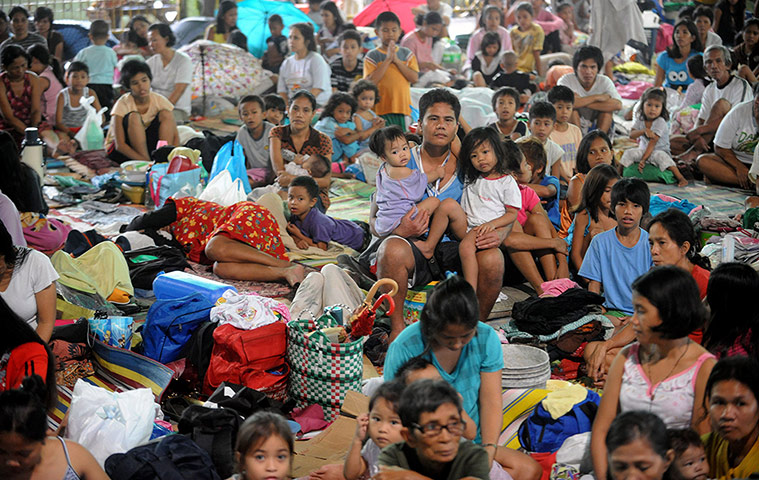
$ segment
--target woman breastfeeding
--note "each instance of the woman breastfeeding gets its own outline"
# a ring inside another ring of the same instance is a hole
[[[654,268],[637,279],[632,285],[634,313],[630,323],[638,341],[626,347],[616,356],[609,370],[597,416],[593,424],[591,446],[595,478],[606,478],[608,467],[607,450],[604,442],[611,423],[618,413],[634,410],[648,411],[659,416],[669,428],[693,428],[701,434],[709,430],[703,405],[706,382],[715,362],[714,357],[699,345],[687,338],[691,332],[702,325],[706,315],[705,308],[700,300],[697,285],[691,274],[679,267],[667,265]]]
[[[454,276],[438,284],[430,295],[421,315],[420,321],[405,328],[390,345],[385,362],[384,377],[386,381],[392,380],[401,366],[413,357],[424,357],[433,364],[442,378],[450,383],[462,396],[464,409],[477,425],[478,433],[475,441],[480,442],[487,451],[491,462],[494,457],[501,426],[501,384],[500,373],[503,367],[503,356],[499,340],[493,328],[479,321],[479,304],[473,288],[461,276]]]
[[[275,127],[271,130],[269,138],[269,151],[277,179],[280,186],[287,187],[294,176],[285,171],[285,164],[291,162],[302,164],[305,156],[317,154],[328,160],[332,158],[332,139],[310,126],[318,104],[313,94],[305,90],[299,90],[292,97],[288,112],[289,124]],[[329,188],[331,180],[331,172],[325,176],[314,179],[322,192]],[[320,195],[320,202],[327,201],[326,195]]]

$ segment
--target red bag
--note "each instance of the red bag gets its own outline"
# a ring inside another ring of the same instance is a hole
[[[213,334],[214,344],[209,366],[204,381],[203,392],[210,395],[224,381],[245,386],[263,393],[276,400],[282,401],[286,400],[287,384],[290,370],[285,360],[287,338],[285,322],[277,322],[251,330],[242,330],[228,324],[217,327]]]

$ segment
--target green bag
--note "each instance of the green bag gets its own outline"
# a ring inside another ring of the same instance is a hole
[[[648,164],[645,165],[642,173],[638,171],[638,166],[637,162],[627,167],[623,171],[623,177],[632,177],[641,179],[648,182],[655,182],[669,184],[673,184],[677,183],[674,174],[668,170],[662,171],[654,165]]]
[[[360,392],[363,376],[363,337],[352,342],[334,343],[320,330],[324,328],[343,326],[343,312],[341,306],[325,307],[323,315],[317,319],[295,320],[288,323],[288,335],[287,360],[291,369],[289,388],[290,398],[295,399],[298,408],[313,404],[322,405],[326,421],[333,421],[339,414],[346,392],[350,390]]]

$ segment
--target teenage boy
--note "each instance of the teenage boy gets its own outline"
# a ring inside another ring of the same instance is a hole
[[[271,34],[266,40],[267,49],[262,58],[262,64],[263,68],[270,71],[275,74],[279,74],[279,69],[282,63],[289,52],[287,38],[282,33],[284,27],[283,20],[280,15],[275,14],[268,18],[268,24]]]
[[[575,172],[576,158],[577,150],[582,139],[582,132],[580,128],[570,122],[573,111],[574,101],[574,94],[571,89],[565,86],[555,86],[548,93],[548,101],[553,104],[556,111],[556,122],[553,130],[549,138],[559,145],[564,151],[561,162],[560,179],[564,184],[568,184]]]
[[[274,179],[269,152],[269,133],[274,126],[264,119],[265,104],[261,97],[254,95],[249,95],[242,98],[238,106],[238,114],[243,124],[238,131],[236,141],[242,146],[246,161],[246,168],[250,185],[254,188],[271,183]]]
[[[491,478],[487,451],[481,446],[467,440],[461,441],[465,426],[462,416],[461,400],[456,390],[444,380],[420,380],[406,386],[399,403],[399,414],[403,427],[401,434],[405,441],[385,447],[379,457],[380,473],[388,466],[387,472],[399,469],[409,471],[408,479],[420,476],[442,480],[464,479],[469,480],[477,479],[482,480]]]
[[[388,11],[380,13],[376,20],[376,32],[381,41],[381,46],[370,51],[366,55],[364,63],[364,78],[368,79],[378,86],[380,99],[375,108],[375,112],[384,118],[387,125],[397,125],[406,130],[406,116],[411,116],[411,101],[410,86],[418,81],[419,75],[419,68],[416,57],[408,48],[396,45],[401,33],[400,21],[396,14]]]
[[[360,57],[362,43],[362,39],[359,33],[354,30],[346,30],[340,36],[338,42],[340,46],[341,55],[330,64],[331,72],[331,83],[333,93],[338,91],[347,93],[354,84],[363,77],[363,61]]]
[[[574,54],[572,64],[574,72],[563,75],[558,81],[557,85],[568,86],[575,95],[574,109],[571,122],[582,129],[584,134],[593,129],[598,129],[609,134],[612,129],[613,113],[623,108],[621,98],[613,82],[601,72],[605,64],[601,48],[586,45],[578,49]]]
[[[305,249],[311,246],[315,246],[323,250],[327,250],[329,241],[333,241],[362,252],[368,245],[371,239],[368,224],[361,225],[349,220],[334,219],[314,208],[319,197],[319,188],[315,180],[308,176],[300,176],[293,179],[288,188],[288,206],[291,214],[290,223],[287,227],[287,231],[292,237],[299,249]]]
[[[91,24],[88,36],[92,44],[78,52],[74,59],[76,61],[81,61],[87,65],[90,73],[90,82],[87,86],[96,93],[101,105],[108,108],[106,119],[110,117],[111,110],[114,100],[113,82],[114,78],[114,71],[118,62],[117,56],[113,49],[105,45],[109,37],[109,24],[102,20],[95,20]]]
[[[636,178],[623,178],[614,185],[611,192],[611,206],[617,220],[617,227],[597,235],[591,241],[578,274],[589,281],[589,290],[599,294],[603,291],[607,313],[613,321],[633,314],[632,295],[631,285],[635,279],[650,269],[652,264],[647,232],[640,227],[641,218],[647,213],[650,199],[649,188],[645,182]]]
[[[533,104],[529,112],[529,126],[531,135],[517,139],[517,143],[533,138],[538,140],[543,146],[545,150],[547,162],[545,170],[555,177],[559,178],[561,170],[561,162],[564,152],[558,144],[549,138],[550,135],[553,130],[556,119],[556,111],[552,104],[544,101],[540,101]]]
[[[282,124],[286,111],[286,105],[284,99],[280,96],[276,94],[268,94],[263,97],[265,112],[265,120],[275,126]]]

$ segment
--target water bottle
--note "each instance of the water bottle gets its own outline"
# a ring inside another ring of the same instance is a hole
[[[445,49],[443,53],[442,67],[447,70],[453,69],[454,70],[459,70],[461,65],[462,52],[458,45],[452,40],[448,38],[448,44]]]
[[[22,143],[21,162],[32,168],[38,175],[41,187],[44,182],[45,170],[44,153],[45,143],[38,137],[38,129],[34,127],[25,128],[25,137]]]

